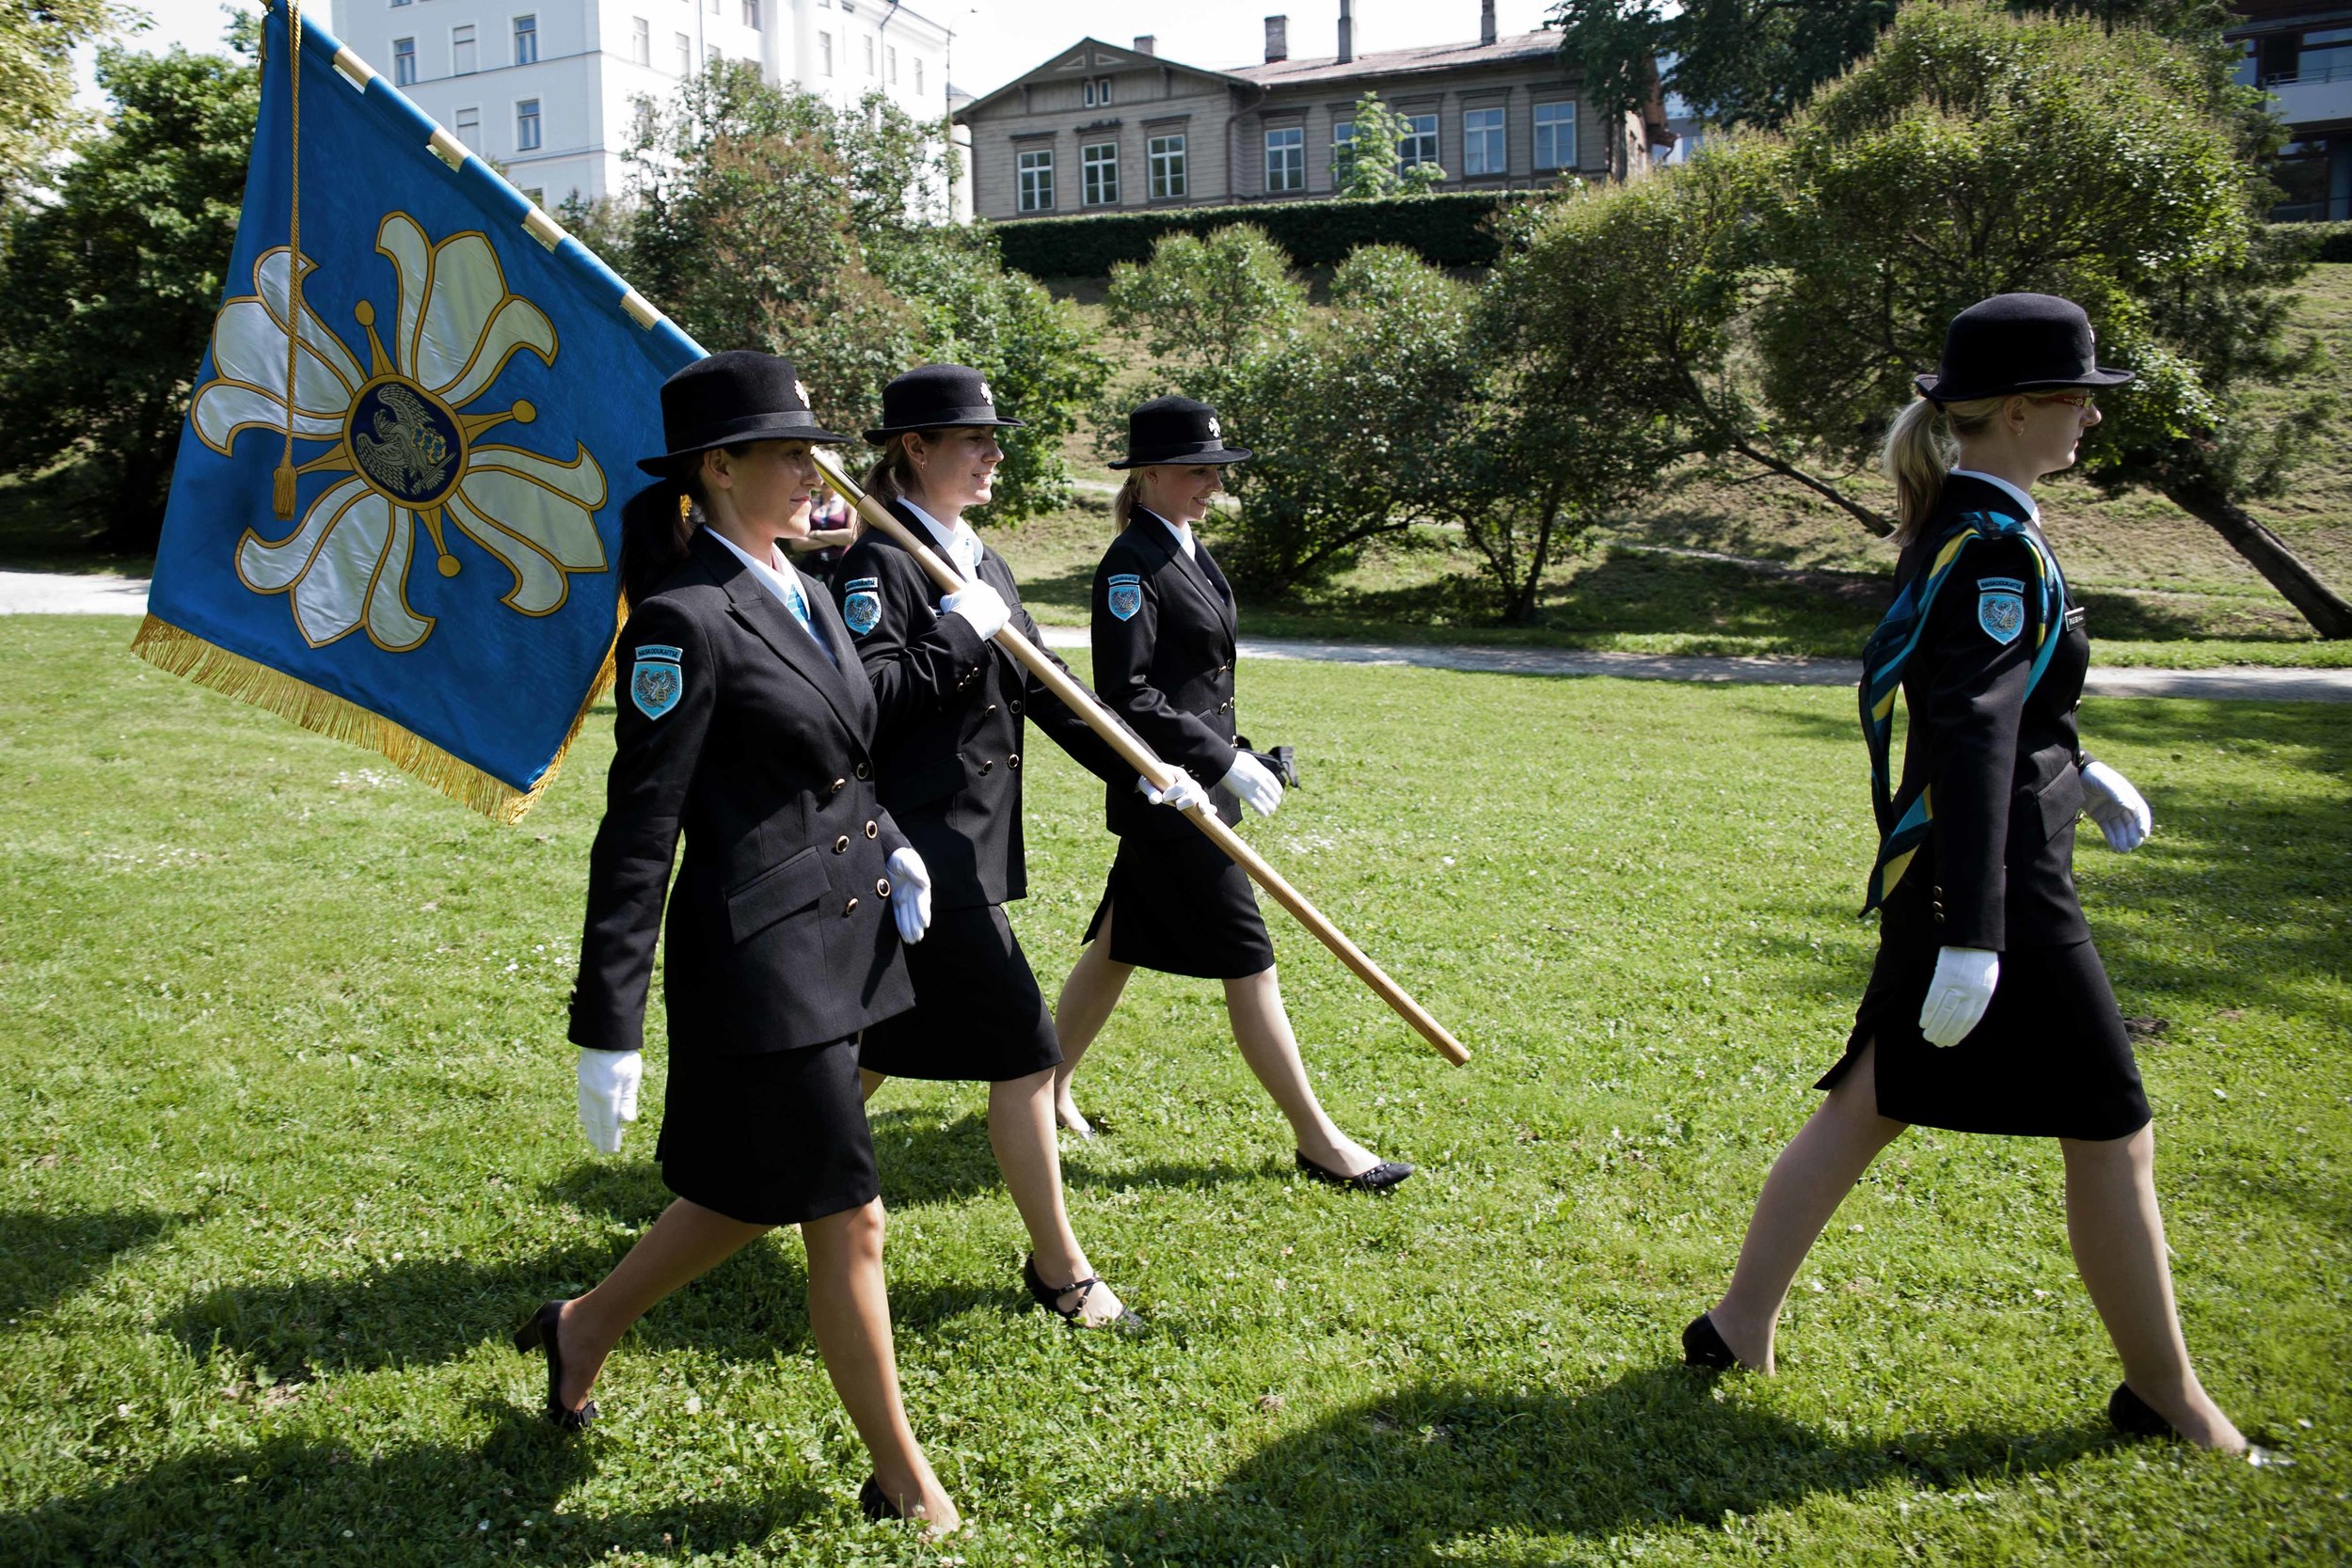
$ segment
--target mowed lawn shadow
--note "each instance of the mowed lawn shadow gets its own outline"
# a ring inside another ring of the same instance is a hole
[[[168,1460],[136,1476],[0,1514],[0,1560],[14,1565],[323,1560],[433,1564],[485,1561],[577,1564],[612,1553],[684,1558],[755,1544],[784,1529],[845,1528],[855,1517],[809,1483],[779,1483],[772,1471],[755,1466],[691,1502],[598,1516],[582,1509],[558,1514],[553,1506],[595,1471],[596,1441],[561,1434],[531,1414],[489,1405],[492,1432],[478,1447],[426,1443],[362,1454],[330,1439],[282,1437],[226,1451],[204,1451]]]
[[[177,1217],[150,1211],[124,1209],[83,1212],[14,1209],[0,1211],[0,1323],[44,1309],[84,1287],[117,1258],[153,1240],[179,1223]]]
[[[1788,1507],[1816,1494],[1858,1492],[1889,1482],[1934,1488],[2056,1468],[2120,1441],[2101,1426],[2022,1433],[1973,1430],[1903,1435],[1890,1442],[1843,1442],[1744,1402],[1736,1387],[1720,1400],[1713,1378],[1677,1366],[1645,1370],[1582,1395],[1499,1391],[1454,1384],[1425,1385],[1352,1406],[1268,1446],[1209,1488],[1118,1503],[1087,1524],[1085,1537],[1117,1560],[1333,1564],[1453,1561],[1455,1544],[1475,1537],[1489,1560],[1536,1564],[1555,1560],[1539,1543],[1565,1536],[1590,1539]]]

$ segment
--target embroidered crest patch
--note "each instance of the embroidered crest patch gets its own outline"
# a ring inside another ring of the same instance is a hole
[[[631,700],[650,719],[660,719],[675,707],[682,693],[681,648],[670,645],[645,644],[639,648],[629,686]]]
[[[1122,622],[1132,619],[1140,610],[1142,599],[1139,576],[1132,574],[1118,574],[1108,578],[1107,607],[1114,617]]]
[[[881,620],[882,609],[878,592],[870,589],[858,589],[850,592],[846,595],[843,607],[844,621],[853,635],[863,636],[872,631]]]
[[[2005,645],[2014,641],[2021,634],[2025,621],[2023,592],[1993,587],[1991,578],[1979,584],[1980,592],[1978,609],[1978,618],[1980,628],[1995,641]]]

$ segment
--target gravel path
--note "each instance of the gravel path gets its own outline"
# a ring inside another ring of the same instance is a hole
[[[1244,638],[1239,648],[1244,658],[1290,659],[1545,676],[1594,675],[1692,682],[1852,687],[1860,677],[1858,662],[1839,659],[1685,657],[1553,649],[1434,644],[1388,644]],[[2187,671],[2093,666],[2087,688],[2092,695],[2352,703],[2352,669],[2276,669],[2247,667]],[[0,614],[141,614],[149,582],[134,578],[0,571]],[[1057,649],[1087,648],[1089,636],[1082,627],[1042,626],[1046,644]]]

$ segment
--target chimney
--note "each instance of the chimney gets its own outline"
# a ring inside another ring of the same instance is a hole
[[[1264,62],[1270,64],[1287,60],[1286,16],[1271,16],[1264,19],[1265,33]]]
[[[1354,23],[1352,13],[1352,0],[1340,0],[1337,45],[1337,59],[1339,63],[1350,63],[1355,57]]]
[[[1147,55],[1155,55],[1155,35],[1141,35],[1134,37],[1133,51],[1137,54]]]
[[[1497,40],[1497,22],[1495,7],[1495,0],[1482,0],[1482,11],[1480,41],[1483,46],[1493,46]]]

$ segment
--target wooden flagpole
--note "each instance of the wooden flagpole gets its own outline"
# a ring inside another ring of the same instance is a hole
[[[1462,1066],[1470,1054],[1453,1036],[1213,812],[1193,808],[1184,814],[1449,1061]],[[1120,756],[1157,788],[1168,788],[1175,771],[1102,706],[1098,699],[1009,624],[993,639],[1110,744]],[[953,594],[967,585],[951,566],[852,480],[833,453],[818,446],[811,454],[827,482],[853,503],[862,518],[907,549],[942,591]]]

